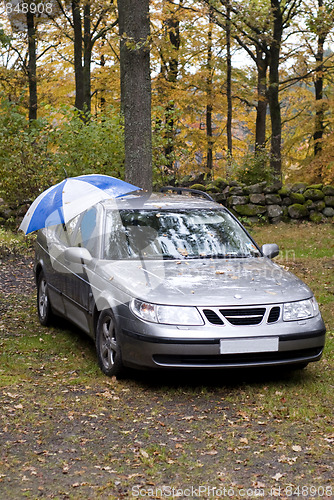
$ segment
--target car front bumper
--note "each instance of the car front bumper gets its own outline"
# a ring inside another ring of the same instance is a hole
[[[128,322],[122,330],[122,352],[124,364],[131,367],[140,368],[208,368],[219,369],[304,364],[319,360],[322,355],[325,343],[325,326],[320,315],[300,324],[296,322],[280,322],[274,325],[223,328],[206,325],[187,329],[165,325],[158,325],[141,322]],[[276,350],[249,352],[243,352],[221,353],[221,341],[228,339],[235,341],[248,339],[257,340],[259,345],[270,337],[278,340]]]

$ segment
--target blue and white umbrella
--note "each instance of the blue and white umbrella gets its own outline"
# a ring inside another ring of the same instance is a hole
[[[110,176],[97,174],[92,174],[69,178],[51,187],[39,195],[29,208],[19,228],[26,234],[45,227],[58,224],[65,223],[91,206],[103,200],[113,198],[117,198],[141,189],[135,186],[116,178]]]

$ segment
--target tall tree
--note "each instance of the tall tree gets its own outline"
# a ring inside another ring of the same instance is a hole
[[[125,131],[125,172],[126,180],[149,191],[152,189],[152,145],[151,122],[151,89],[150,66],[150,31],[149,0],[118,0],[118,6],[120,41],[121,89],[121,97]]]
[[[313,135],[314,143],[314,155],[317,156],[322,152],[322,141],[325,129],[324,119],[325,117],[325,107],[323,91],[324,89],[324,75],[325,71],[324,62],[324,48],[326,39],[329,33],[332,28],[334,16],[334,6],[332,0],[327,4],[322,0],[318,0],[318,6],[317,17],[311,20],[311,29],[317,33],[317,47],[315,55],[316,67],[314,81],[316,107],[314,133]]]
[[[106,36],[106,34],[116,26],[117,20],[108,18],[108,15],[113,13],[113,0],[108,1],[86,0],[71,0],[70,4],[65,0],[56,0],[58,9],[50,17],[61,35],[66,37],[73,42],[75,85],[75,106],[81,113],[82,120],[88,120],[91,112],[91,68],[93,47],[98,40]]]
[[[209,21],[208,31],[207,60],[207,73],[206,92],[207,96],[206,113],[206,122],[207,144],[207,158],[206,162],[207,172],[211,178],[212,177],[213,169],[213,118],[212,120],[213,109],[213,48],[212,31],[214,18],[212,9],[209,5],[208,21]]]
[[[33,13],[28,10],[27,15],[28,51],[29,56],[28,61],[28,67],[27,69],[29,85],[29,120],[37,120],[37,88],[36,65],[36,38],[35,17]]]

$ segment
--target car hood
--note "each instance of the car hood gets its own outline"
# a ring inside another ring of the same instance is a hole
[[[155,303],[177,305],[215,306],[236,305],[272,304],[290,301],[302,300],[311,297],[312,293],[308,286],[295,276],[267,258],[237,258],[233,259],[203,259],[174,261],[162,260],[130,261],[99,261],[94,271],[109,284],[121,289],[132,297]]]

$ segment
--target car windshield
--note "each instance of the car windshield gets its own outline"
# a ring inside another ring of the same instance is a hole
[[[105,259],[167,259],[230,258],[259,257],[260,253],[248,235],[229,213],[223,210],[192,209],[184,210],[169,210],[144,209],[140,210],[111,210],[107,212],[105,238]]]

